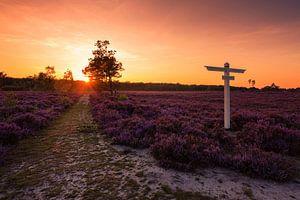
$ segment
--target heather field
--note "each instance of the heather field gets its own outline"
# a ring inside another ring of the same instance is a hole
[[[78,95],[72,94],[63,93],[55,92],[0,92],[0,159],[0,163],[2,163],[8,150],[21,139],[34,134],[44,128],[76,102],[78,99]]]
[[[248,176],[279,181],[288,181],[298,177],[297,169],[299,169],[300,141],[300,93],[290,92],[232,92],[232,130],[223,131],[223,92],[129,92],[127,98],[122,97],[118,99],[103,95],[91,95],[91,102],[93,117],[105,134],[111,138],[114,144],[125,145],[135,148],[149,148],[153,156],[157,159],[161,167],[172,168],[183,171],[191,171],[203,167],[222,167],[241,172]]]
[[[300,93],[292,92],[232,92],[232,129],[223,131],[223,92],[122,92],[117,96],[112,97],[108,93],[75,95],[75,94],[52,92],[1,92],[1,124],[0,136],[1,148],[0,183],[0,199],[151,199],[155,200],[182,199],[212,200],[221,199],[231,200],[242,199],[277,199],[297,199],[300,194],[299,186],[300,98]]]

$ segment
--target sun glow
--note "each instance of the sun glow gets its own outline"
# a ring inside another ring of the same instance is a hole
[[[87,77],[84,77],[83,81],[87,83],[91,82],[89,81],[91,80]]]
[[[87,83],[90,82],[90,79],[87,77],[83,75],[80,79],[77,80],[81,80]]]
[[[90,81],[88,77],[83,74],[80,70],[76,71],[73,72],[74,76],[75,81],[76,80],[80,80],[85,82],[89,82]]]

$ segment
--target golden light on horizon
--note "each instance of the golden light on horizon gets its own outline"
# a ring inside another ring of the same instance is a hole
[[[206,1],[202,0],[178,1],[174,3],[170,0],[160,1],[134,0],[94,1],[90,0],[82,1],[71,1],[63,0],[58,4],[54,1],[46,1],[42,3],[34,0],[18,1],[2,0],[0,4],[0,21],[2,25],[0,29],[0,71],[5,71],[9,76],[20,77],[32,75],[42,71],[47,65],[54,66],[61,75],[68,67],[73,71],[75,79],[88,81],[80,71],[88,64],[96,40],[109,40],[111,44],[109,48],[117,50],[116,58],[123,63],[125,70],[120,81],[142,82],[160,82],[194,84],[222,84],[221,80],[203,69],[204,65],[210,64],[220,66],[227,61],[237,67],[241,66],[247,68],[246,74],[237,78],[233,85],[248,87],[248,79],[255,79],[257,88],[274,83],[282,87],[300,87],[300,59],[300,16],[299,12],[300,2],[294,1],[277,1],[273,3],[254,1]],[[236,12],[227,12],[232,10]]]

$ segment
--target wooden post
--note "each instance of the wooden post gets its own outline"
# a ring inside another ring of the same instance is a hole
[[[224,75],[224,127],[225,129],[229,129],[230,127],[230,87],[229,64],[227,63],[225,63],[224,68],[225,68]],[[229,65],[226,65],[227,64]]]
[[[205,66],[209,72],[210,71],[224,72],[224,74],[222,77],[222,78],[224,81],[224,128],[226,129],[230,129],[231,125],[230,127],[230,80],[234,80],[234,76],[230,76],[230,72],[237,73],[243,73],[247,70],[242,69],[238,69],[230,68],[230,64],[225,62],[224,67],[217,67],[209,66]]]

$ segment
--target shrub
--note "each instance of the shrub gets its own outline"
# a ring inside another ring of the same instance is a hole
[[[244,125],[250,122],[256,123],[256,122],[263,117],[258,114],[253,112],[247,111],[241,111],[243,112],[234,113],[231,117],[231,129],[237,131],[242,129]]]
[[[255,145],[266,151],[272,151],[278,153],[288,153],[292,155],[299,154],[300,136],[300,132],[296,130],[287,129],[279,124],[275,125],[271,125],[268,121],[264,120],[260,120],[256,123],[249,123],[245,125],[242,131],[237,134],[238,139],[240,139],[243,143]]]
[[[66,108],[70,107],[73,103],[71,99],[69,97],[65,96],[61,98],[61,101],[60,105],[66,109]]]
[[[1,166],[4,162],[4,160],[8,150],[7,147],[4,146],[0,144],[0,164]]]
[[[0,122],[0,144],[5,145],[9,145],[17,143],[18,141],[24,134],[25,133],[20,127],[13,123]]]
[[[273,125],[281,125],[287,128],[300,128],[300,124],[297,122],[297,118],[296,115],[292,115],[280,114],[282,115],[276,114],[270,114],[268,117],[268,121]]]
[[[217,143],[211,139],[198,137],[191,135],[186,135],[182,136],[175,134],[164,135],[166,134],[156,136],[156,141],[151,147],[151,151],[153,156],[158,159],[161,165],[168,168],[175,168],[181,170],[188,170],[193,169],[198,166],[205,166],[210,164],[214,164],[219,162],[219,155],[222,153]]]
[[[120,94],[120,96],[119,94],[117,98],[118,100],[119,101],[124,101],[128,100],[128,96],[124,94]]]
[[[30,113],[23,113],[25,114],[20,114],[12,118],[10,121],[25,129],[36,130],[38,130],[44,127],[48,124],[48,121],[42,116],[37,115]]]
[[[147,121],[139,117],[135,116],[132,117],[121,121],[120,122],[119,129],[117,133],[113,138],[115,142],[115,143],[120,144],[127,145],[133,147],[140,148],[149,147],[151,143],[153,143],[155,131],[155,126],[153,122],[151,121]]]
[[[159,133],[165,133],[163,134],[172,133],[180,133],[182,130],[182,122],[177,118],[171,115],[164,115],[160,117],[159,116],[156,120],[157,130]]]
[[[236,169],[239,171],[251,176],[256,176],[267,179],[271,179],[277,181],[285,181],[289,180],[293,177],[295,173],[295,169],[293,164],[287,159],[286,159],[281,156],[271,152],[264,152],[259,149],[255,147],[251,147],[248,149],[242,149],[233,156],[230,162],[232,168]]]
[[[15,93],[7,93],[4,98],[3,102],[3,106],[6,107],[7,107],[11,108],[16,106],[17,102]]]

